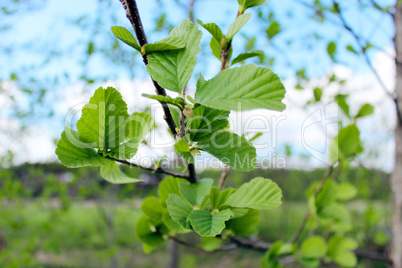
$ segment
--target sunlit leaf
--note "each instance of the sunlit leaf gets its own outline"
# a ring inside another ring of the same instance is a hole
[[[213,237],[221,233],[225,226],[225,222],[233,215],[230,209],[226,209],[217,213],[211,214],[211,212],[203,210],[195,210],[189,215],[189,219],[193,228],[199,235],[209,237]]]
[[[101,171],[100,173],[103,178],[109,182],[114,184],[135,183],[140,182],[144,182],[141,180],[132,178],[127,175],[121,171],[119,167],[116,163],[117,162],[111,162],[107,164],[106,164],[101,167]]]
[[[112,26],[111,29],[114,35],[119,39],[128,45],[132,47],[138,51],[141,52],[141,49],[133,35],[129,32],[126,28],[118,26]]]

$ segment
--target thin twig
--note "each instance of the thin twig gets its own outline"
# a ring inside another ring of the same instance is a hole
[[[298,228],[294,234],[288,242],[288,243],[292,243],[296,242],[299,237],[304,229],[307,222],[310,217],[310,212],[308,209],[301,223]],[[331,174],[333,170],[333,165],[331,165],[327,170],[322,179],[318,188],[314,191],[313,196],[314,197],[316,197],[322,189],[326,181],[329,177]]]
[[[180,173],[178,173],[167,170],[160,167],[148,167],[142,166],[138,164],[127,161],[128,160],[112,159],[115,160],[117,162],[131,166],[146,170],[158,173],[162,173],[168,175],[180,178],[184,178],[188,180],[190,180],[190,179],[189,175]]]
[[[126,11],[126,16],[130,21],[134,30],[139,43],[141,47],[148,43],[146,35],[142,24],[137,5],[135,0],[120,0],[123,6]],[[176,125],[174,121],[168,106],[166,103],[161,103],[165,115],[164,118],[166,121],[173,136],[176,137],[177,133],[176,129]],[[160,86],[156,81],[152,79],[155,88],[158,95],[166,96],[166,90]],[[146,66],[148,62],[146,55],[143,55],[143,60]]]
[[[223,48],[221,54],[221,64],[220,71],[223,71],[226,67],[227,62],[231,47],[232,41],[233,40],[230,40],[227,45],[226,48]],[[238,10],[236,17],[236,19],[241,15],[239,11]]]
[[[232,169],[228,166],[226,164],[222,172],[219,183],[219,189],[222,190],[223,188],[224,183],[228,175],[231,170]]]

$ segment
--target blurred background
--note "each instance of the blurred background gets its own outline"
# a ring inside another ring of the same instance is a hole
[[[146,159],[148,165],[167,155],[166,162],[176,162],[172,143],[158,103],[141,97],[142,93],[154,94],[154,89],[139,54],[113,36],[110,27],[117,25],[132,29],[119,0],[0,0],[0,267],[164,267],[170,258],[167,246],[149,255],[144,254],[141,244],[135,235],[135,224],[141,214],[140,205],[144,197],[156,194],[156,185],[164,176],[132,168],[124,168],[127,173],[145,180],[144,184],[112,185],[102,180],[96,168],[67,169],[60,164],[54,152],[56,143],[65,125],[74,125],[80,115],[80,110],[98,86],[114,86],[121,92],[130,112],[145,111],[153,114],[159,126],[142,147],[134,160]],[[304,0],[271,0],[249,11],[253,16],[233,41],[234,55],[253,49],[263,50],[266,58],[253,58],[246,62],[270,67],[283,81],[287,90],[285,101],[287,108],[283,113],[261,110],[231,114],[231,128],[237,133],[250,137],[259,132],[264,133],[255,142],[261,166],[250,173],[231,171],[226,185],[236,187],[251,178],[262,176],[274,180],[283,190],[283,206],[262,215],[259,226],[259,236],[266,241],[285,240],[290,238],[301,222],[307,208],[306,193],[312,183],[321,179],[327,167],[329,142],[341,126],[357,121],[364,147],[363,153],[344,167],[337,180],[355,185],[356,191],[347,205],[349,209],[348,220],[343,223],[344,232],[354,236],[365,249],[387,253],[391,223],[390,175],[394,169],[395,142],[393,136],[396,119],[392,95],[395,85],[395,52],[393,37],[395,32],[392,15],[395,0],[338,0],[342,16],[334,10],[332,1]],[[166,37],[171,29],[185,18],[216,23],[226,31],[236,16],[238,4],[233,0],[149,0],[137,2],[149,41],[154,42]],[[180,267],[258,267],[260,254],[246,250],[228,252],[206,253],[180,246]],[[196,82],[201,73],[209,80],[219,71],[220,62],[211,55],[209,33],[202,29],[201,50],[194,73],[188,87],[189,94],[193,96]],[[209,156],[202,154],[196,167],[200,178],[219,178],[222,166],[208,165]],[[328,122],[316,114],[334,103],[335,121]],[[354,116],[366,102],[374,107],[374,113],[358,120]],[[383,262],[361,261],[361,267],[387,267]]]

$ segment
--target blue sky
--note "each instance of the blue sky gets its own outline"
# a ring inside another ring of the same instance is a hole
[[[80,64],[87,58],[83,54],[87,48],[88,40],[93,41],[96,47],[109,46],[114,40],[109,28],[115,24],[131,28],[119,1],[111,1],[111,7],[98,5],[96,0],[59,0],[47,2],[44,8],[15,15],[0,17],[3,25],[13,25],[12,30],[1,31],[2,39],[1,48],[7,47],[12,50],[0,50],[0,79],[6,79],[13,73],[24,74],[36,76],[46,87],[46,81],[58,75],[59,79],[48,95],[42,109],[47,110],[51,107],[57,107],[65,97],[67,89],[81,84],[79,77],[84,73],[89,77],[106,77],[109,82],[118,79],[133,79],[141,82],[148,78],[138,54],[130,70],[124,65],[113,65],[99,53],[94,53],[85,65]],[[330,16],[330,22],[319,24],[307,19],[312,14],[311,10],[298,3],[298,0],[271,0],[261,8],[264,14],[273,11],[283,30],[270,44],[265,37],[265,29],[269,26],[268,22],[264,24],[256,17],[256,11],[250,11],[254,15],[248,24],[242,29],[241,34],[260,37],[256,44],[256,49],[261,49],[270,57],[276,56],[276,62],[271,68],[292,87],[294,83],[296,69],[306,67],[309,76],[318,81],[340,65],[354,72],[352,77],[370,77],[370,72],[362,59],[345,50],[346,45],[356,45],[353,37],[331,22],[339,22],[335,16]],[[345,11],[345,16],[349,24],[363,36],[368,38],[377,46],[392,53],[392,42],[393,28],[390,18],[377,12],[361,12],[353,1],[345,0],[339,2]],[[168,21],[176,25],[188,15],[171,0],[159,3],[155,1],[138,1],[139,9],[150,43],[166,37],[167,31],[153,32],[154,22],[161,12],[166,12]],[[213,0],[199,0],[196,4],[195,17],[205,22],[216,22],[225,32],[234,18],[237,11],[237,1]],[[209,79],[218,72],[219,62],[211,56],[201,57],[210,53],[209,46],[210,34],[203,30],[202,51],[190,85],[195,85],[195,79],[199,73],[203,73]],[[38,116],[34,122],[26,122],[48,131],[50,137],[57,137],[63,126],[62,113],[51,120]],[[338,41],[337,59],[339,63],[335,66],[326,53],[326,45],[331,41]],[[244,51],[244,38],[239,36],[234,41],[234,56]],[[102,33],[94,33],[90,23],[85,22],[101,19]],[[39,65],[50,52],[61,53],[44,65]],[[128,62],[133,58],[129,48],[122,45],[122,49],[129,55]],[[93,92],[93,87],[82,86],[85,92]],[[312,38],[314,32],[321,36],[319,41]],[[299,146],[293,150],[303,154],[303,148]],[[374,50],[371,54],[373,62],[378,54]],[[291,93],[296,100],[300,98],[296,91]],[[88,96],[82,93],[81,101],[85,101]],[[394,1],[383,0],[384,6]],[[21,97],[19,105],[27,105]],[[81,17],[82,23],[78,25],[74,24]],[[291,45],[287,45],[289,40],[294,40]],[[287,61],[292,61],[292,66],[288,66]],[[386,134],[383,139],[390,138]],[[64,72],[69,77],[63,77]],[[310,94],[305,92],[300,95]],[[283,150],[284,146],[277,150]]]

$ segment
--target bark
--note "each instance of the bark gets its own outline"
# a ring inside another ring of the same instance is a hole
[[[402,268],[402,126],[400,114],[398,111],[402,111],[402,36],[402,4],[400,0],[396,5],[394,17],[395,29],[395,38],[394,38],[396,53],[396,70],[397,78],[396,76],[395,100],[397,111],[397,124],[395,130],[395,165],[391,180],[393,207],[392,234],[392,243],[391,258],[395,268]]]
[[[179,261],[180,257],[179,254],[179,250],[177,242],[173,240],[171,240],[169,246],[169,259],[168,268],[178,268],[179,266]]]

